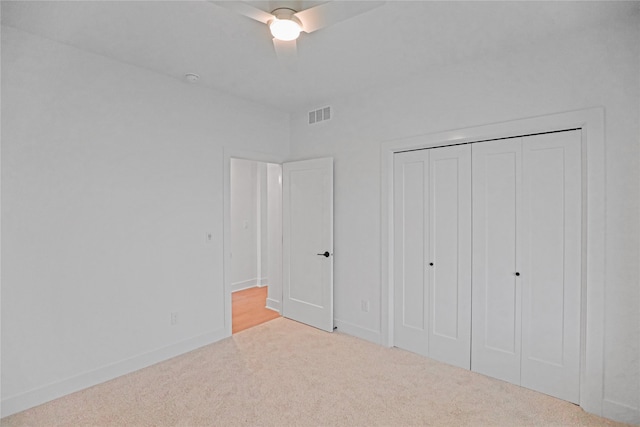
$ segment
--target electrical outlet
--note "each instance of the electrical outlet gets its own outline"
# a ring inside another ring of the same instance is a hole
[[[370,305],[368,300],[361,300],[361,308],[363,312],[369,312],[370,308]]]
[[[171,325],[176,325],[178,322],[178,313],[176,312],[171,312]]]

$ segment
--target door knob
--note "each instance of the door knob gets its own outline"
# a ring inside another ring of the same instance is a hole
[[[322,253],[316,254],[320,256],[329,257],[330,255],[331,254],[327,251],[324,251],[326,252]]]
[[[515,273],[516,276],[520,276],[520,273],[518,272]]]
[[[428,264],[431,266],[432,266],[435,264],[432,262]]]

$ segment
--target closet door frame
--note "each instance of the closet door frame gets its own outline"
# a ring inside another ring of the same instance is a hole
[[[382,172],[381,191],[381,284],[381,321],[380,340],[383,345],[394,346],[393,328],[394,312],[394,263],[393,244],[394,240],[393,195],[393,157],[397,152],[491,140],[573,129],[581,129],[582,175],[582,264],[581,303],[580,406],[588,412],[603,416],[604,329],[605,231],[605,175],[604,112],[603,108],[588,109],[517,120],[451,131],[423,135],[386,142],[381,145],[381,168]]]

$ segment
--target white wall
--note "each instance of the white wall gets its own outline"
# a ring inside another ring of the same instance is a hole
[[[258,185],[257,163],[252,161],[237,159],[231,159],[231,186],[230,201],[231,225],[232,277],[232,287],[234,291],[257,285],[258,279],[258,253],[257,248],[260,223],[257,213],[258,205]]]
[[[268,268],[268,197],[267,168],[268,164],[263,162],[258,162],[256,166],[256,178],[257,192],[256,196],[257,202],[257,218],[259,243],[258,250],[258,278],[260,286],[267,285],[269,273]]]
[[[231,286],[233,291],[244,289],[255,286],[263,286],[269,283],[268,264],[268,202],[267,163],[241,159],[232,158],[230,166],[230,214],[232,266]]]
[[[375,341],[380,339],[381,319],[380,313],[381,287],[380,144],[411,136],[599,106],[605,108],[606,144],[606,266],[604,416],[640,422],[639,400],[640,396],[640,293],[638,270],[640,225],[639,220],[639,140],[640,58],[638,46],[640,42],[637,14],[610,27],[593,28],[560,40],[555,39],[533,45],[526,51],[511,52],[444,69],[431,69],[409,82],[401,82],[396,87],[374,88],[364,93],[328,100],[321,105],[311,105],[291,117],[291,159],[331,156],[335,159],[335,314],[338,329]],[[325,105],[333,106],[333,119],[314,125],[307,125],[307,111]],[[371,309],[368,313],[361,310],[361,300],[371,300]]]
[[[104,58],[2,26],[2,402],[3,416],[11,413],[222,338],[225,332],[223,302],[223,146],[286,155],[289,148],[288,115],[216,92]],[[178,312],[178,324],[170,325],[170,312]],[[212,232],[213,240],[207,243],[206,233]]]
[[[267,262],[269,275],[268,280],[269,284],[267,302],[267,307],[281,312],[282,306],[282,187],[281,183],[282,171],[282,166],[275,164],[267,164],[267,239],[268,243],[267,248]]]

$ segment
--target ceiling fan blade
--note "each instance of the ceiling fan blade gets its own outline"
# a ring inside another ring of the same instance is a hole
[[[222,1],[208,0],[212,3],[230,10],[250,18],[257,21],[267,24],[270,20],[275,19],[273,15],[260,9],[254,7],[248,4],[241,1]]]
[[[385,1],[332,1],[295,13],[294,16],[300,20],[304,31],[309,33],[345,20],[378,7],[385,3]]]
[[[288,68],[292,68],[295,63],[297,55],[297,47],[296,40],[287,41],[283,41],[273,38],[273,42],[277,57],[280,63]]]

